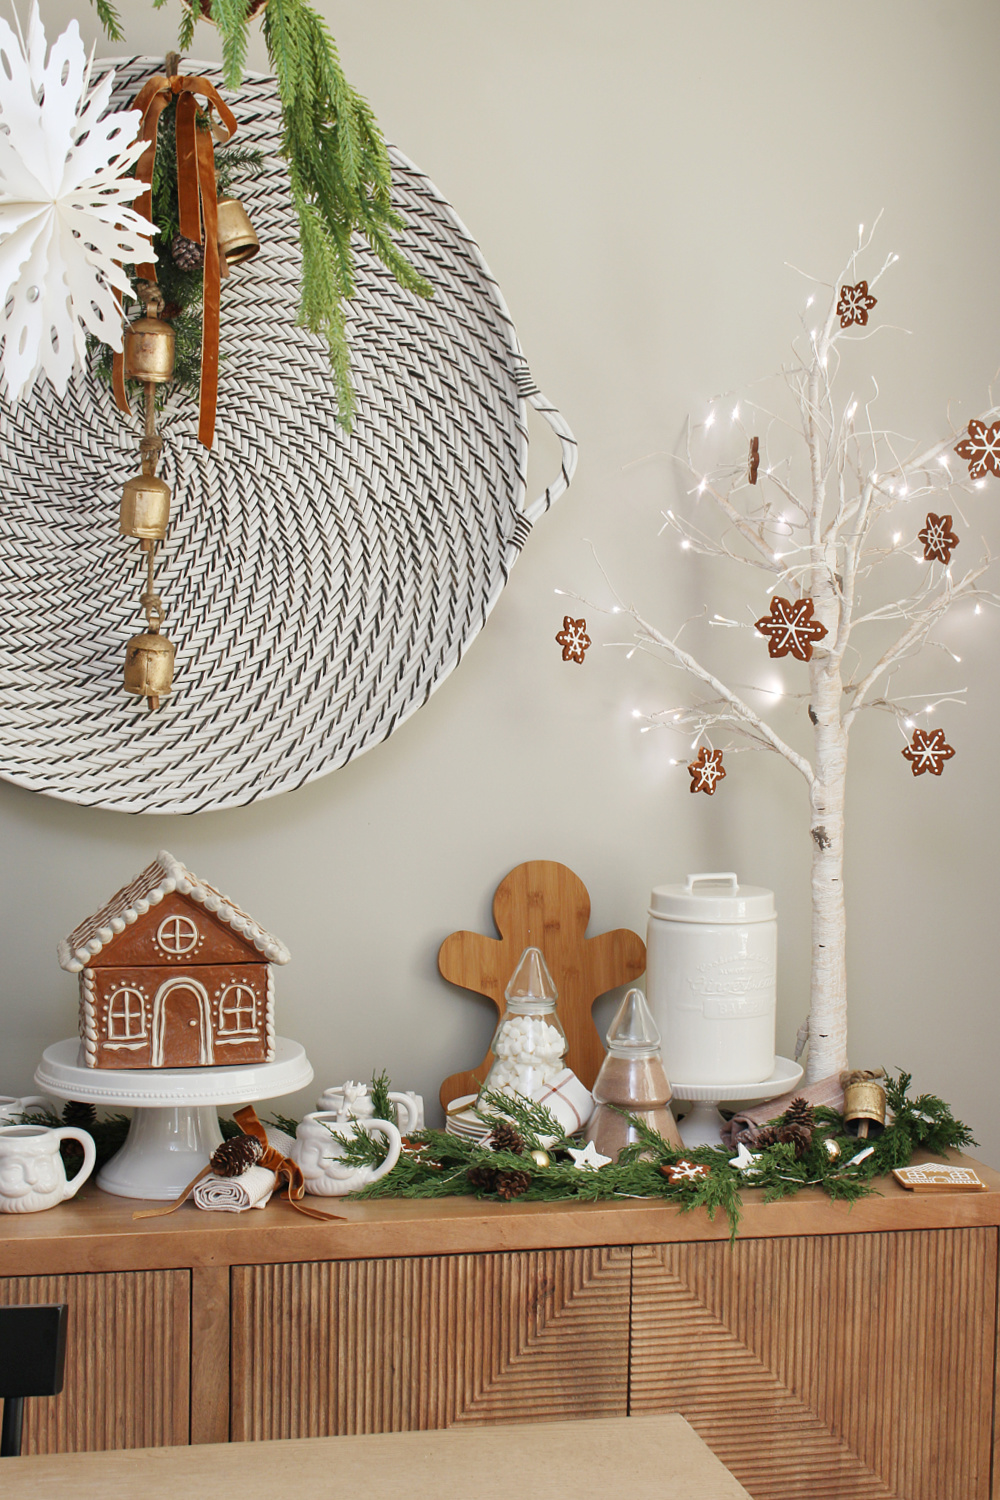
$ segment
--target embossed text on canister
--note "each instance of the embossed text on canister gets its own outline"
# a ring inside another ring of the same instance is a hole
[[[647,936],[647,998],[662,1036],[662,1057],[671,1083],[759,1084],[774,1070],[777,929],[773,892],[761,887],[740,885],[735,873],[689,875],[684,884],[656,886],[651,895]]]

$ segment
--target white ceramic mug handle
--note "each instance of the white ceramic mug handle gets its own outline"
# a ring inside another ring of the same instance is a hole
[[[96,1148],[92,1137],[86,1131],[73,1127],[62,1127],[54,1132],[56,1140],[75,1139],[82,1144],[84,1151],[84,1162],[77,1174],[68,1182],[63,1196],[64,1200],[73,1196],[91,1174],[96,1161]]]
[[[402,1114],[406,1117],[399,1120],[399,1128],[402,1134],[407,1134],[417,1126],[418,1114],[416,1103],[411,1097],[404,1093],[391,1092],[388,1097],[396,1106],[398,1114]]]
[[[49,1100],[42,1096],[24,1096],[18,1101],[22,1114],[26,1112],[29,1106],[40,1105],[47,1113],[49,1110]]]
[[[389,1143],[389,1151],[384,1161],[373,1170],[368,1182],[375,1182],[391,1170],[398,1160],[401,1149],[401,1138],[399,1130],[391,1122],[380,1119],[367,1118],[355,1122],[369,1133],[375,1132],[383,1134]]]

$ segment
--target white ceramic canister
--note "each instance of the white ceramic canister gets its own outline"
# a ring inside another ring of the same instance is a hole
[[[647,999],[662,1036],[662,1061],[676,1093],[678,1084],[758,1084],[769,1078],[775,1067],[776,974],[777,928],[773,892],[765,888],[740,885],[734,873],[689,875],[683,885],[660,885],[651,892],[647,938]]]

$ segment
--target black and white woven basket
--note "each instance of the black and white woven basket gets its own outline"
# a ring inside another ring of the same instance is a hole
[[[158,555],[157,586],[168,610],[164,629],[178,649],[173,691],[154,715],[121,688],[124,644],[142,625],[140,552],[116,530],[121,485],[137,468],[139,422],[123,420],[96,374],[77,375],[61,401],[46,383],[20,405],[0,409],[0,776],[21,786],[82,804],[136,812],[181,813],[241,805],[317,779],[384,739],[437,689],[481,629],[535,520],[566,489],[575,466],[575,442],[559,415],[534,387],[503,299],[473,239],[427,178],[393,149],[394,200],[409,220],[402,247],[436,288],[429,303],[402,291],[370,252],[360,251],[359,291],[349,325],[359,411],[350,436],[335,425],[332,381],[323,342],[296,326],[301,258],[283,162],[276,154],[281,115],[273,79],[250,74],[238,98],[239,139],[269,152],[265,173],[241,193],[263,244],[262,253],[223,282],[221,393],[215,447],[199,447],[193,398],[172,397],[161,421],[166,450],[161,472],[174,491],[170,533]],[[548,419],[562,443],[562,473],[539,499],[526,505],[527,402]],[[160,63],[139,58],[115,64],[119,108]],[[218,69],[190,62],[185,68],[219,80]]]

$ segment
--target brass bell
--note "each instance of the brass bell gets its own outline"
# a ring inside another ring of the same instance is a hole
[[[231,267],[256,256],[261,246],[248,215],[240,200],[227,196],[218,200],[217,234],[220,253]]]
[[[174,366],[175,332],[171,324],[154,317],[143,316],[126,326],[124,333],[124,378],[155,384],[163,383],[171,379]]]
[[[124,483],[121,502],[119,527],[121,535],[142,539],[163,540],[168,527],[171,496],[171,489],[163,480],[153,475],[143,473],[131,477]]]
[[[171,690],[175,653],[174,645],[158,632],[148,631],[134,636],[127,644],[124,671],[124,687],[127,692],[150,699],[150,708],[156,708],[160,697],[168,695]]]
[[[844,1094],[844,1126],[847,1133],[862,1139],[876,1139],[882,1134],[885,1128],[887,1102],[885,1088],[871,1072],[859,1071],[840,1076]]]

